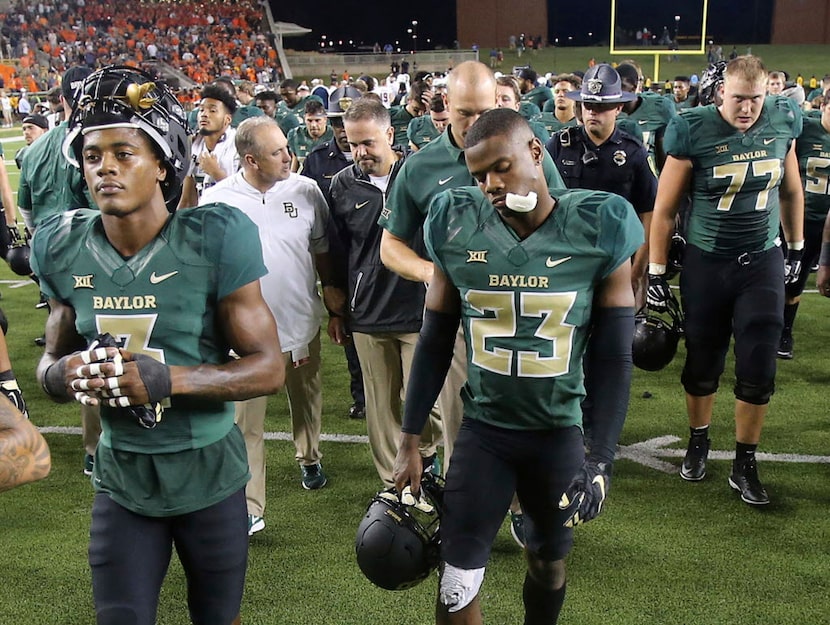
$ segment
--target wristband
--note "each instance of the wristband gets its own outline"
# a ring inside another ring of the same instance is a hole
[[[53,363],[44,371],[42,382],[42,387],[46,394],[55,398],[64,398],[67,396],[65,380],[66,376],[65,372],[66,368],[67,356],[64,357]]]
[[[15,380],[15,376],[12,370],[10,369],[0,373],[0,382],[10,381]]]
[[[652,263],[650,262],[648,265],[648,273],[651,275],[656,275],[663,276],[666,272],[666,264]]]
[[[819,260],[819,264],[822,266],[830,266],[830,242],[823,242],[821,248]]]
[[[138,368],[138,372],[147,392],[150,403],[158,402],[170,396],[172,391],[172,384],[169,366],[149,356],[142,354],[134,354],[133,359]]]
[[[799,241],[792,241],[794,242],[786,241],[787,249],[796,251],[803,250],[804,246],[804,241],[803,239]]]

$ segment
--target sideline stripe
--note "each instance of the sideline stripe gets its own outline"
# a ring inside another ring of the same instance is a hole
[[[324,433],[321,436],[321,440],[329,442],[368,444],[368,436],[361,435],[328,434]],[[56,434],[81,435],[82,431],[80,427],[50,426],[38,428],[41,433],[46,434]],[[266,432],[263,437],[267,440],[292,441],[292,434],[287,432]]]

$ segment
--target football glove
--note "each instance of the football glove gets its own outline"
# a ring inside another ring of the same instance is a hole
[[[610,487],[610,465],[604,462],[598,462],[588,459],[579,470],[561,497],[559,504],[560,509],[569,511],[569,515],[564,525],[568,527],[573,527],[596,518],[600,512]]]
[[[668,309],[671,296],[669,286],[664,275],[652,274],[648,273],[648,286],[646,296],[647,305],[649,309],[660,314]]]
[[[7,397],[12,404],[19,410],[26,419],[29,419],[27,407],[20,388],[15,378],[11,376],[11,379],[3,379],[0,383],[0,392]]]
[[[795,250],[788,248],[785,261],[785,284],[788,285],[792,284],[798,281],[802,268],[803,249]]]
[[[122,406],[117,409],[127,416],[137,420],[140,425],[147,429],[155,428],[162,419],[163,409],[159,400],[169,396],[170,384],[170,374],[167,366],[147,356],[135,354],[134,358],[139,370],[139,374],[147,389],[151,402],[143,405],[133,406]],[[91,345],[90,349],[101,347],[120,347],[117,341],[108,332],[98,335]],[[118,400],[127,398],[118,397],[107,400],[109,406]],[[158,369],[163,367],[163,373]]]

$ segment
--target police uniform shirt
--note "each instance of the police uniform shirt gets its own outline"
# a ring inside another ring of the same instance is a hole
[[[567,187],[573,189],[579,188],[613,192],[627,199],[638,213],[652,212],[656,193],[656,179],[648,164],[648,155],[643,144],[617,128],[608,140],[598,146],[591,141],[583,127],[564,129],[551,137],[546,146]]]

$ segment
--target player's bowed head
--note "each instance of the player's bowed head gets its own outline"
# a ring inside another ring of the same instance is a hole
[[[510,109],[502,108],[486,111],[471,128],[466,137],[465,156],[468,168],[482,190],[498,212],[522,237],[528,234],[549,215],[555,203],[549,194],[541,165],[544,152],[544,147],[521,115]]]

